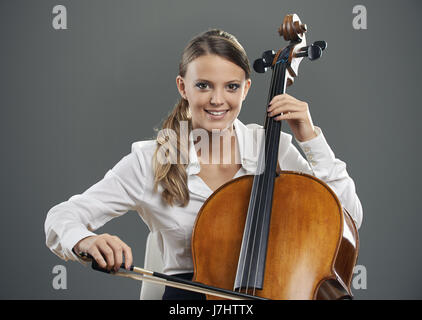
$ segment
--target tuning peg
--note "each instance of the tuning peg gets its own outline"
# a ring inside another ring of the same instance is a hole
[[[262,55],[262,57],[265,62],[268,66],[271,66],[275,56],[275,54],[274,50],[266,50]]]
[[[266,69],[265,64],[262,58],[261,58],[254,60],[253,69],[258,73],[264,73],[267,71],[267,67]]]
[[[254,70],[259,73],[263,73],[267,71],[268,67],[271,67],[272,63],[273,60],[275,56],[275,52],[272,50],[268,50],[263,53],[261,58],[255,60],[253,66]]]
[[[327,47],[327,42],[325,41],[316,41],[312,44],[315,46],[317,46],[321,48],[321,50],[325,50]]]
[[[312,45],[308,47],[308,53],[307,51],[308,57],[311,61],[312,61],[317,59],[321,57],[322,53],[322,48],[316,45]]]
[[[322,48],[318,46],[313,44],[306,47],[301,48],[298,53],[297,52],[295,56],[296,58],[303,57],[308,57],[311,61],[314,60],[318,59],[322,54]]]

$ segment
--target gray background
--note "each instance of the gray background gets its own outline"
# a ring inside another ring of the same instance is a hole
[[[75,262],[63,262],[46,248],[43,226],[46,214],[51,207],[86,189],[96,182],[130,150],[131,142],[154,138],[153,128],[159,125],[178,98],[175,82],[180,55],[184,47],[193,36],[211,27],[221,28],[235,35],[247,51],[251,63],[266,50],[282,48],[287,44],[277,34],[276,30],[285,14],[295,12],[308,26],[307,41],[326,40],[329,46],[321,60],[302,62],[295,85],[287,93],[309,103],[314,123],[322,128],[327,139],[338,158],[346,161],[349,173],[355,181],[364,211],[364,219],[360,234],[361,247],[358,264],[367,268],[367,290],[354,290],[356,299],[421,299],[422,293],[420,228],[422,220],[420,208],[420,167],[421,147],[419,142],[421,51],[419,14],[422,8],[420,0],[392,1],[339,1],[329,0],[307,1],[184,1],[8,1],[0,0],[0,45],[1,168],[0,299],[138,299],[140,283],[95,272]],[[133,248],[136,265],[142,266],[147,229],[134,211],[114,220],[98,231],[118,235]],[[270,75],[253,73],[252,86],[239,117],[244,123],[263,123]],[[365,4],[368,14],[368,30],[354,30],[352,7],[357,4]],[[57,3],[67,7],[68,30],[54,30],[52,9]],[[54,265],[65,265],[67,270],[67,290],[55,290],[52,285]]]

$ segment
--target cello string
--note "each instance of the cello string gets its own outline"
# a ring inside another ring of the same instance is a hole
[[[246,284],[246,292],[248,292],[251,273],[251,269],[254,258],[254,252],[256,241],[257,235],[258,225],[260,218],[261,213],[260,208],[262,200],[263,189],[262,186],[264,175],[258,175],[258,182],[256,187],[257,191],[257,195],[255,199],[253,207],[253,220],[254,224],[251,223],[251,228],[254,228],[252,243],[251,253],[249,262],[248,273]],[[260,173],[262,168],[265,163],[262,159],[262,155],[266,153],[261,151],[260,158],[261,160],[257,167]],[[263,144],[261,142],[261,150],[265,147],[265,139]],[[256,209],[256,202],[259,198],[258,207]],[[259,191],[259,197],[258,195]]]
[[[253,189],[251,195],[253,198],[249,207],[251,217],[250,218],[250,222],[248,226],[248,231],[246,239],[246,244],[244,247],[244,251],[246,252],[243,256],[241,276],[240,281],[239,288],[239,292],[241,292],[243,281],[244,276],[245,278],[245,270],[246,262],[248,254],[249,241],[251,237],[252,223],[254,221],[253,216],[256,211],[255,210],[256,201],[260,183],[261,183],[261,179],[258,175],[258,178],[254,182]],[[266,165],[262,159],[265,153],[265,136],[261,136],[264,138],[264,143],[261,142],[260,146],[257,170],[258,173],[261,172],[263,165]],[[267,99],[267,105],[274,92],[274,80],[275,74],[273,70],[272,74],[271,85],[269,95]],[[248,278],[245,292],[249,291],[248,290],[249,276]],[[268,116],[266,116],[267,125],[268,123]],[[260,151],[264,148],[263,152]],[[250,268],[249,273],[250,275]]]
[[[258,255],[256,263],[255,282],[253,288],[253,295],[255,295],[257,285],[258,275],[258,271],[260,259],[260,255],[262,248],[263,237],[264,223],[262,223],[258,249]],[[272,96],[274,97],[278,88],[280,84],[280,73],[286,70],[282,67],[280,68],[279,62],[275,67],[276,69],[275,84],[273,88],[274,92],[272,92]],[[273,135],[276,135],[275,129],[271,128],[276,125],[274,118],[269,118],[270,136],[268,141],[269,143],[268,150],[273,144],[272,143],[274,139]],[[265,191],[268,192],[270,183],[275,181],[271,178],[272,172],[266,172],[267,179],[263,182],[266,183]],[[269,214],[268,209],[269,205],[268,201],[263,201],[263,222],[265,221],[265,217]],[[275,150],[271,149],[272,153],[268,152],[270,158],[267,160],[270,161],[275,158],[277,162],[277,154],[278,154]],[[269,198],[272,199],[272,197]]]
[[[250,238],[251,231],[253,219],[253,215],[250,213],[252,212],[256,202],[256,196],[257,185],[258,185],[254,179],[254,181],[253,188],[251,192],[251,204],[250,202],[247,218],[247,222],[249,222],[247,228],[248,228],[246,233],[245,234],[246,239],[242,240],[247,242],[243,245],[243,251],[245,252],[241,258],[243,259],[242,262],[242,269],[240,279],[239,288],[239,292],[241,292],[242,285],[245,271],[246,261],[248,253],[249,242]]]
[[[258,254],[255,265],[256,269],[253,290],[253,294],[255,294],[256,287],[257,283],[257,276],[259,268],[259,256],[261,249],[262,236],[262,232],[264,224],[263,222],[266,214],[265,210],[266,206],[266,203],[263,204],[264,200],[264,195],[267,193],[268,189],[265,185],[269,175],[268,168],[264,167],[264,173],[259,177],[260,182],[259,187],[260,194],[255,227],[254,240],[253,242],[254,246],[257,244],[257,237],[259,222],[261,222],[261,234],[259,239]],[[273,138],[272,133],[273,122],[271,118],[266,113],[266,133],[264,143],[261,145],[265,146],[264,153],[266,155],[270,155],[270,147],[271,143],[265,145],[266,142],[271,142]],[[279,80],[279,69],[277,65],[276,66],[272,73],[271,88],[267,103],[274,97],[277,89],[277,85]],[[250,284],[249,278],[252,271],[252,263],[254,262],[253,255],[250,261],[249,274],[247,284],[248,288]],[[265,158],[265,161],[261,161],[260,166],[260,173],[263,166],[266,166],[268,161],[272,158]],[[264,205],[264,208],[261,208],[262,204]],[[254,250],[252,250],[252,254],[254,254]]]
[[[275,128],[270,130],[275,137],[271,137],[271,146],[275,147],[271,149],[270,159],[268,160],[272,162],[270,167],[273,168],[273,167],[277,168],[278,158],[278,149],[274,146],[279,145],[280,141],[275,141],[276,137],[278,136],[280,140],[281,130],[281,126],[282,122],[277,122],[271,117],[271,127],[275,126]],[[279,90],[281,87],[281,93],[285,93],[286,83],[286,71],[287,73],[286,63],[279,63],[277,67],[277,76],[275,88],[275,91]],[[267,181],[266,191],[270,190],[271,182],[273,185],[272,192],[267,201],[263,202],[265,207],[263,212],[266,216],[266,220],[269,224],[271,218],[267,219],[269,214],[271,216],[271,209],[273,197],[275,177],[271,171],[268,175],[270,177]],[[257,262],[258,266],[261,258],[262,242],[266,240],[262,238],[265,236],[263,230],[265,226],[263,222],[261,229],[261,236],[260,240],[258,257]],[[255,278],[257,282],[258,269],[257,269]],[[279,93],[274,91],[274,96]],[[254,287],[256,289],[256,281]],[[267,242],[268,240],[268,233],[267,235]],[[264,257],[264,263],[265,261],[265,255]],[[269,229],[266,231],[269,232]],[[274,165],[274,161],[276,162]],[[254,294],[255,296],[255,289]]]
[[[246,244],[244,247],[246,253],[243,256],[241,276],[239,288],[240,293],[242,286],[245,275],[245,268],[247,264],[248,253],[249,243],[251,239],[251,231],[253,226],[255,209],[256,204],[258,196],[259,196],[258,192],[260,183],[260,179],[259,174],[254,183],[252,193],[251,192],[252,199],[251,203],[249,207],[249,215],[250,217],[248,227],[248,231],[246,239]],[[262,153],[262,149],[265,148],[265,140],[263,144],[260,140],[259,141],[259,135],[257,140],[260,144],[257,172],[260,173],[264,164],[263,157],[265,154],[265,149]],[[246,293],[248,289],[248,286],[246,286]],[[264,135],[260,136],[265,139]],[[274,73],[272,75],[274,78]],[[273,83],[273,81],[270,82]]]
[[[248,292],[251,273],[252,271],[252,264],[254,261],[254,252],[257,236],[259,222],[261,218],[261,210],[263,217],[266,213],[260,209],[263,201],[263,195],[266,193],[267,189],[263,187],[266,181],[269,174],[268,170],[264,170],[263,174],[259,176],[259,194],[260,192],[258,207],[255,213],[257,214],[254,227],[255,227],[253,240],[252,247],[252,251],[251,258],[249,262],[248,276],[246,286],[246,292]],[[276,90],[279,76],[279,68],[277,64],[275,67],[275,72],[273,68],[272,86],[270,98],[273,97]],[[264,142],[271,141],[272,137],[272,131],[274,131],[269,129],[273,126],[273,120],[267,118],[268,120],[265,138]],[[261,144],[265,146],[264,153],[266,153],[266,149],[270,150],[270,143],[268,146],[264,144]],[[256,281],[257,281],[256,277],[255,277],[253,290],[255,294]],[[257,260],[256,267],[256,275],[259,265]],[[265,161],[261,161],[260,166],[265,165]],[[269,132],[269,138],[267,138],[268,130]],[[266,206],[264,203],[264,209]],[[262,236],[263,235],[261,234],[260,241]],[[258,253],[260,250],[259,246]],[[275,78],[275,83],[273,82]],[[261,241],[260,242],[260,247],[261,245]],[[267,159],[264,160],[267,161]]]
[[[259,176],[256,186],[256,196],[254,200],[254,204],[252,209],[253,211],[253,218],[250,229],[254,228],[253,239],[251,239],[251,232],[249,238],[252,244],[251,252],[249,262],[248,272],[246,284],[246,293],[249,289],[250,278],[251,274],[251,267],[253,262],[254,254],[254,250],[256,242],[256,238],[258,226],[258,224],[260,217],[260,206],[262,199],[262,192],[263,194],[262,186],[263,176]],[[260,155],[261,162],[258,165],[258,172],[260,172],[264,165],[263,156],[266,152],[262,152]],[[261,149],[265,148],[265,143],[261,143]],[[256,207],[257,199],[259,199],[258,206],[258,210]]]

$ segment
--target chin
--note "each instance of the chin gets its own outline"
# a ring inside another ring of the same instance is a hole
[[[234,121],[234,119],[231,120],[219,123],[211,123],[210,125],[209,121],[204,127],[207,131],[212,132],[212,130],[217,130],[222,131],[231,128],[232,124]]]

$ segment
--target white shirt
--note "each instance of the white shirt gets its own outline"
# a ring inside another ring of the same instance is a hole
[[[95,235],[94,231],[112,219],[121,216],[130,210],[136,211],[152,232],[157,232],[164,265],[163,273],[170,274],[193,272],[193,266],[191,252],[191,236],[196,215],[205,201],[213,192],[197,174],[200,172],[200,166],[192,139],[190,143],[189,163],[187,169],[190,200],[187,206],[183,208],[176,205],[172,207],[162,202],[161,197],[162,186],[159,186],[157,194],[153,192],[154,179],[152,165],[152,158],[157,145],[154,139],[132,143],[132,152],[124,157],[98,182],[81,194],[74,195],[70,199],[55,206],[49,210],[45,223],[46,244],[56,255],[65,260],[76,260],[84,263],[72,250],[75,244],[84,237]],[[356,194],[354,182],[349,176],[344,162],[336,158],[319,128],[315,126],[318,136],[306,142],[297,142],[308,160],[305,160],[292,142],[292,136],[281,131],[278,158],[281,169],[303,172],[313,175],[327,183],[334,191],[342,204],[348,211],[359,229],[362,221],[362,209],[360,201]],[[256,137],[256,129],[263,130],[262,126],[255,124],[245,125],[237,118],[233,123],[240,153],[241,167],[233,178],[257,173],[257,158],[251,150],[251,137]]]

